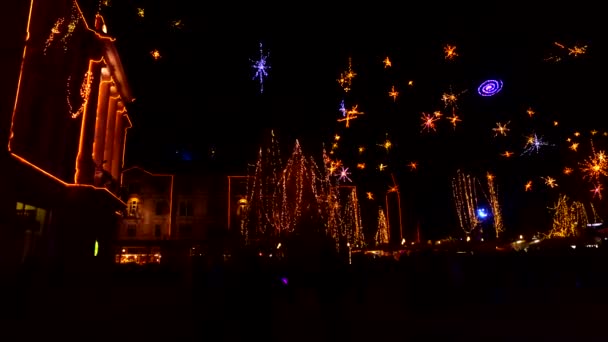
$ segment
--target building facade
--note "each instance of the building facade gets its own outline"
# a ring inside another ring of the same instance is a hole
[[[139,166],[124,169],[122,178],[123,200],[127,204],[121,220],[115,252],[115,262],[120,263],[134,263],[142,265],[152,263],[169,263],[182,261],[189,256],[206,254],[208,244],[226,231],[226,186],[225,177],[204,170],[192,169],[179,171],[174,174],[150,172]]]
[[[132,167],[123,171],[122,180],[124,197],[123,198],[127,205],[124,211],[117,234],[117,241],[115,262],[120,263],[135,263],[139,264],[160,263],[163,254],[161,249],[172,236],[174,174],[158,174],[152,173],[140,167]]]
[[[126,136],[131,124],[127,110],[133,100],[113,37],[109,36],[102,16],[98,13],[95,5],[86,6],[75,0],[62,0],[52,1],[32,0],[19,2],[11,22],[12,28],[6,35],[9,47],[3,59],[9,77],[2,80],[1,135],[4,147],[0,150],[2,165],[0,215],[0,266],[3,271],[14,271],[29,259],[41,266],[66,271],[75,270],[113,260],[111,242],[116,232],[120,216],[126,205],[119,195]]]

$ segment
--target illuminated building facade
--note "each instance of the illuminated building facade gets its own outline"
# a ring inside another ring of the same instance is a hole
[[[226,227],[225,216],[226,210],[225,191],[225,178],[207,170],[192,169],[180,171],[174,174],[154,173],[139,167],[124,169],[122,178],[123,198],[127,205],[120,223],[115,259],[117,263],[135,263],[139,264],[156,263],[172,263],[177,258],[203,253],[204,247],[209,242],[210,234],[225,232]]]
[[[174,175],[170,174],[158,174],[147,171],[140,167],[132,167],[123,171],[121,183],[123,187],[123,199],[127,204],[122,217],[117,235],[118,242],[115,262],[120,263],[135,263],[139,264],[160,263],[162,255],[161,249],[161,242],[170,239],[172,232]]]
[[[19,2],[10,23],[17,25],[6,32],[8,48],[2,64],[7,70],[2,81],[2,104],[0,118],[1,138],[6,144],[1,153],[2,168],[0,180],[0,257],[2,269],[17,269],[26,259],[68,271],[99,264],[101,260],[113,261],[111,242],[119,223],[119,214],[126,208],[119,196],[119,180],[123,165],[124,149],[127,130],[132,126],[126,109],[133,100],[113,38],[106,34],[107,28],[95,4],[86,5],[74,0],[51,1],[32,0]]]

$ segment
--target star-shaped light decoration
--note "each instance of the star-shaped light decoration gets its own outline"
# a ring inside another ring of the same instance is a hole
[[[492,129],[495,133],[495,137],[499,135],[505,136],[508,134],[506,134],[510,129],[507,127],[510,122],[503,124],[499,122],[497,124],[496,122],[496,127]]]
[[[345,92],[349,92],[351,90],[352,82],[352,81],[357,74],[353,71],[352,66],[352,58],[348,58],[348,66],[347,70],[341,73],[339,79],[338,77],[338,82]]]
[[[393,98],[394,102],[395,102],[397,97],[399,94],[399,92],[395,90],[395,86],[393,85],[391,89],[392,90],[388,92],[388,95]]]
[[[346,115],[347,110],[345,106],[345,102],[343,99],[340,103],[339,110],[343,117],[347,116]]]
[[[382,147],[388,152],[392,146],[392,142],[387,138],[382,144],[378,144],[378,146]]]
[[[371,192],[366,192],[366,196],[368,200],[373,200],[374,198],[373,193]]]
[[[530,107],[526,110],[526,111],[529,116],[530,117],[531,117],[535,114],[536,114],[534,110]]]
[[[264,78],[268,76],[268,71],[270,67],[267,60],[268,60],[269,55],[264,53],[263,49],[263,45],[260,41],[259,46],[259,58],[256,60],[252,60],[253,63],[252,66],[256,71],[252,79],[258,79],[260,86],[260,93],[263,93],[264,89],[263,84],[264,86]]]
[[[436,131],[435,125],[435,121],[439,120],[438,119],[435,115],[428,114],[426,113],[422,113],[421,121],[422,119],[423,123],[421,125],[422,127],[422,131],[427,130],[425,131],[430,132],[430,130]]]
[[[351,174],[348,167],[341,167],[341,169],[339,173],[339,180],[341,181],[345,181],[352,182],[352,181],[349,177]]]
[[[384,66],[386,68],[391,67],[392,65],[391,61],[388,56],[383,60]]]
[[[413,171],[417,169],[418,163],[414,161],[413,161],[408,164],[409,168],[410,166],[410,171]]]
[[[571,48],[568,48],[569,53],[567,54],[575,56],[581,55],[586,53],[587,46],[576,46],[576,45]]]
[[[345,125],[348,129],[350,121],[351,120],[356,119],[358,116],[364,114],[364,112],[359,112],[358,109],[358,105],[354,105],[351,109],[346,111],[346,116],[337,120],[338,122],[342,122],[343,121],[347,123]]]
[[[532,189],[532,182],[531,180],[529,181],[525,184],[525,191],[531,191]]]
[[[453,108],[452,115],[453,116],[447,117],[447,118],[453,126],[454,129],[456,129],[457,123],[462,121],[456,114],[454,109]]]
[[[594,199],[597,196],[600,200],[602,199],[602,195],[601,192],[603,189],[601,185],[602,184],[597,184],[591,191],[593,194]]]
[[[450,45],[449,44],[444,47],[445,60],[452,60],[456,57],[458,56],[458,55],[455,50],[456,50],[456,46]]]
[[[549,186],[551,188],[557,187],[558,185],[555,179],[549,176],[545,177],[542,177],[545,182],[545,185]]]
[[[183,29],[184,25],[183,21],[181,19],[178,19],[171,21],[171,27],[175,29]]]
[[[543,140],[542,137],[537,136],[536,134],[533,134],[527,137],[527,139],[526,144],[522,153],[522,155],[527,154],[531,154],[529,153],[534,152],[539,153],[541,147],[544,146],[553,146]]]
[[[152,57],[154,60],[158,60],[162,57],[159,51],[159,50],[156,49],[150,52],[150,53]]]

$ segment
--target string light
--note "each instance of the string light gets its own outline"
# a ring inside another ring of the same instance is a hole
[[[497,240],[505,230],[503,222],[501,208],[499,204],[498,197],[497,187],[494,181],[494,177],[491,173],[487,173],[487,177],[489,193],[489,202],[492,210],[492,214],[494,222],[494,227]]]
[[[353,71],[352,66],[352,58],[349,57],[347,70],[341,73],[339,78],[338,81],[339,84],[345,92],[349,92],[351,89],[352,85],[352,81],[357,74]]]
[[[586,227],[589,222],[584,206],[581,202],[576,201],[570,202],[569,198],[565,195],[561,195],[554,207],[549,209],[554,210],[552,228],[545,236],[549,238],[558,237],[563,238],[577,236],[580,230],[584,227]]]
[[[246,218],[241,221],[241,235],[248,241],[255,241],[261,238],[270,238],[281,239],[294,232],[304,229],[321,229],[320,233],[326,233],[336,241],[336,248],[340,248],[340,242],[344,239],[352,246],[364,246],[363,233],[359,204],[356,195],[356,187],[335,184],[330,177],[335,174],[347,181],[349,173],[348,168],[342,167],[340,161],[332,160],[323,149],[324,168],[320,168],[312,158],[303,154],[299,141],[297,141],[291,154],[284,165],[281,162],[278,145],[273,133],[270,146],[265,150],[261,148],[252,175],[248,178],[247,195],[248,206]],[[320,226],[310,226],[310,221],[319,222]],[[337,167],[341,167],[341,172],[334,174]],[[343,196],[344,190],[351,190]]]
[[[44,55],[46,55],[48,49],[54,41],[55,37],[61,33],[60,28],[62,25],[65,19],[63,18],[58,18],[54,25],[51,29],[49,36],[45,42],[43,52]]]
[[[84,75],[83,80],[80,87],[79,93],[81,101],[78,109],[74,110],[71,99],[71,76],[68,76],[66,87],[67,96],[66,97],[67,102],[68,110],[70,114],[71,118],[75,119],[82,115],[85,109],[86,104],[89,98],[91,90],[91,86],[93,78],[88,70]]]
[[[473,230],[478,227],[479,221],[476,213],[478,198],[477,200],[476,178],[468,174],[466,174],[459,169],[452,181],[453,196],[458,218],[461,228],[465,233],[468,238],[473,231]]]

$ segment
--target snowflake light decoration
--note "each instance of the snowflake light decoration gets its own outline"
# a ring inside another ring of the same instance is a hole
[[[390,92],[388,92],[388,95],[393,98],[394,103],[395,102],[397,97],[399,94],[399,92],[395,90],[395,86],[393,85]]]
[[[345,102],[343,99],[340,103],[339,111],[341,112],[343,117],[345,117],[347,112],[347,110],[345,106]]]
[[[392,63],[388,56],[383,60],[384,66],[386,68],[391,67],[392,65]]]
[[[601,200],[602,199],[602,195],[601,192],[603,189],[601,185],[599,184],[598,184],[591,190],[590,190],[593,194],[593,198],[597,197]]]
[[[430,130],[436,131],[435,125],[435,121],[439,119],[435,116],[430,114],[424,113],[422,113],[421,121],[422,119],[423,123],[421,125],[422,127],[422,131],[427,130],[425,131],[430,132]]]
[[[260,50],[260,56],[258,60],[252,60],[253,64],[252,66],[256,71],[255,76],[254,74],[253,79],[259,79],[260,85],[260,91],[262,94],[264,89],[263,87],[264,77],[269,76],[267,71],[271,68],[267,61],[269,55],[264,53],[263,48],[263,44],[261,43],[259,44]]]
[[[456,50],[456,46],[450,45],[449,44],[444,47],[445,60],[452,60],[456,57],[458,56],[458,55],[455,50]]]
[[[348,167],[344,167],[342,166],[339,173],[338,174],[338,179],[341,181],[347,181],[352,182],[352,181],[349,177],[351,174]]]
[[[499,135],[506,136],[508,131],[510,131],[511,130],[507,127],[510,122],[503,124],[499,122],[497,124],[496,122],[496,127],[491,129],[495,132],[495,137]]]
[[[536,134],[531,135],[527,137],[526,145],[524,146],[524,150],[521,155],[530,154],[534,152],[538,153],[541,147],[544,146],[552,146]]]

